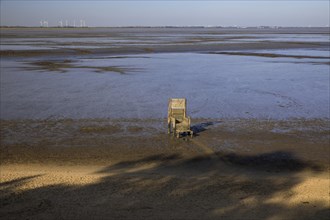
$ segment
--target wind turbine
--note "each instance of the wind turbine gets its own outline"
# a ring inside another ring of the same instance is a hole
[[[73,27],[75,27],[75,21],[74,19]]]
[[[83,20],[80,20],[80,27],[83,27]]]
[[[59,22],[61,29],[63,27],[63,23],[61,19]]]
[[[68,27],[68,21],[66,19],[66,25],[64,26]]]
[[[43,27],[43,21],[41,19],[40,23],[40,27]]]

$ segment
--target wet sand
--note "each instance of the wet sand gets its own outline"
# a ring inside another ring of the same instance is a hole
[[[21,50],[10,50],[0,51],[0,55],[4,57],[20,57],[57,56],[70,56],[93,55],[118,55],[135,54],[158,53],[167,53],[178,52],[182,53],[187,52],[203,52],[229,50],[248,50],[275,49],[285,49],[308,48],[323,48],[328,46],[328,43],[302,43],[304,44],[293,42],[264,42],[262,43],[258,42],[256,43],[246,43],[228,44],[206,45],[184,45],[154,46],[143,47],[139,46],[129,47],[123,46],[123,47],[99,49],[56,49],[48,51],[42,50],[35,50],[31,51]]]

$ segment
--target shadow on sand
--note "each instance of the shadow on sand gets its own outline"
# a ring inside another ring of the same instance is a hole
[[[323,168],[313,163],[300,160],[291,153],[282,151],[249,156],[222,153],[190,158],[184,158],[177,154],[160,154],[135,160],[120,162],[101,169],[96,173],[104,175],[99,182],[79,186],[57,185],[42,187],[15,193],[15,189],[18,185],[37,177],[33,176],[1,184],[1,201],[0,218],[5,219],[19,219],[23,216],[28,219],[169,219],[308,219],[327,219],[329,212],[326,204],[314,201],[311,205],[308,199],[297,205],[289,205],[269,201],[278,195],[288,199],[295,195],[292,189],[304,180],[297,174],[301,171],[306,170],[316,173],[322,172]]]

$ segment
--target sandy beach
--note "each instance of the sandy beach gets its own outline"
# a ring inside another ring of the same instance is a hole
[[[1,216],[7,219],[15,219],[23,215],[28,218],[37,219],[87,219],[92,216],[98,219],[216,219],[222,218],[235,219],[274,219],[328,219],[329,210],[329,134],[327,121],[262,121],[258,120],[212,121],[200,119],[193,126],[197,136],[192,139],[177,139],[166,134],[164,121],[150,120],[73,120],[51,121],[2,121],[1,126],[2,147],[1,152],[1,192],[2,200]]]

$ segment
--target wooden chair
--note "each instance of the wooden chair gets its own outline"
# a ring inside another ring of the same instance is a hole
[[[170,100],[169,98],[168,109],[168,131],[169,135],[171,133],[178,138],[179,138],[181,134],[189,134],[192,138],[193,136],[193,132],[190,128],[191,123],[191,119],[186,114],[186,109],[187,102],[185,98],[171,98]]]

